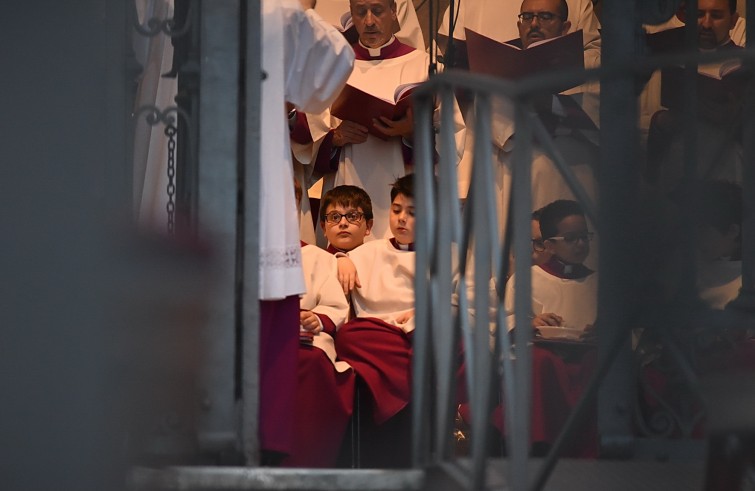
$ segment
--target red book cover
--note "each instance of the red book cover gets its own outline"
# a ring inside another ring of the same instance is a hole
[[[368,128],[370,133],[382,139],[388,139],[386,135],[380,132],[373,124],[373,119],[377,119],[382,116],[392,120],[402,119],[411,105],[411,94],[413,90],[419,83],[399,85],[394,93],[394,100],[385,100],[348,84],[344,88],[331,107],[331,114],[339,119],[352,121]]]
[[[678,27],[653,33],[646,33],[646,43],[651,53],[667,53],[680,52],[686,50],[685,27]],[[696,45],[693,49],[697,49]]]
[[[746,71],[741,69],[742,65],[740,60],[733,59],[721,63],[699,66],[697,78],[697,94],[699,98],[725,104],[733,98],[739,98],[743,96],[747,81],[749,77]],[[664,67],[661,71],[661,103],[665,108],[681,110],[684,106],[684,92],[683,88],[684,72],[684,66]]]
[[[535,43],[525,50],[518,39],[502,43],[466,28],[466,45],[470,71],[511,80],[517,80],[546,71],[569,70],[584,70],[584,46],[582,29],[565,35]],[[555,91],[559,92],[572,87],[562,87]]]

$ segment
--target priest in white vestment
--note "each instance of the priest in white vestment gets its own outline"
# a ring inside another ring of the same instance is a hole
[[[296,205],[292,184],[293,180],[289,135],[285,119],[285,101],[304,111],[320,111],[327,107],[341,90],[353,67],[353,53],[341,34],[310,9],[304,11],[298,0],[262,0],[262,67],[267,76],[262,82],[262,119],[264,123],[261,141],[260,210],[260,267],[259,290],[260,310],[260,436],[264,463],[274,465],[292,448],[296,384],[296,364],[299,334],[299,295],[306,291],[301,265],[301,255]]]

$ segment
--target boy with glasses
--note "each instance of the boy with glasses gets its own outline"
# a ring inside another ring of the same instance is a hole
[[[372,227],[374,223],[371,198],[361,187],[349,185],[340,185],[326,192],[322,199],[321,208],[320,224],[328,241],[327,251],[339,257],[337,276],[339,281],[343,286],[344,294],[348,294],[355,287],[360,286],[355,268],[352,262],[340,258],[365,242],[365,238],[371,235]]]
[[[532,327],[557,326],[586,330],[594,324],[597,312],[597,274],[582,264],[590,253],[590,241],[593,235],[588,229],[583,210],[577,202],[570,200],[556,200],[538,211],[544,251],[552,255],[544,263],[532,266]],[[595,367],[596,349],[588,343],[579,346],[544,344],[536,342],[532,348],[532,405],[530,434],[533,455],[544,455],[558,436],[569,414],[579,399]],[[597,428],[595,423],[583,426],[581,437],[562,450],[563,455],[571,457],[597,457]],[[513,274],[506,287],[505,307],[510,321],[513,321],[515,278]],[[503,429],[502,411],[494,413],[494,423],[498,429]]]
[[[557,200],[544,207],[540,213],[540,228],[545,249],[551,256],[545,263],[532,267],[532,289],[533,327],[546,326],[560,326],[584,330],[594,324],[597,312],[597,289],[598,275],[583,264],[590,252],[590,243],[594,235],[588,229],[584,213],[578,202],[570,200]],[[515,279],[514,274],[506,285],[506,312],[513,315]]]
[[[352,413],[355,381],[355,373],[347,363],[336,361],[334,339],[337,329],[348,319],[349,305],[336,277],[336,258],[321,248],[301,242],[302,268],[307,291],[301,296],[299,306],[300,344],[298,348],[296,370],[297,378],[295,404],[297,410],[288,423],[294,434],[292,445],[282,465],[288,467],[334,467]],[[301,204],[302,188],[295,179],[294,185],[297,202]]]
[[[351,185],[340,185],[326,192],[322,199],[320,207],[320,225],[328,241],[327,251],[333,254],[350,251],[364,243],[366,237],[370,236],[374,221],[370,196],[362,188]]]

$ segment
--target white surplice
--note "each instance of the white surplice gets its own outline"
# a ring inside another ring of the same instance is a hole
[[[352,292],[352,303],[357,317],[371,317],[380,319],[409,333],[415,329],[414,314],[405,323],[396,322],[399,317],[414,309],[415,252],[396,249],[389,239],[369,241],[349,252],[349,257],[354,264],[358,273],[361,285]]]
[[[262,66],[267,76],[262,83],[262,120],[264,124],[261,143],[260,222],[260,299],[273,300],[303,293],[305,288],[301,267],[301,253],[297,215],[293,187],[291,152],[284,104],[287,100],[303,111],[319,112],[326,108],[339,93],[352,69],[354,54],[342,35],[312,10],[303,11],[298,0],[264,0],[262,4]]]
[[[346,320],[349,313],[349,305],[337,277],[337,260],[335,256],[316,246],[306,245],[301,248],[303,268],[306,286],[306,293],[302,295],[300,302],[300,309],[309,310],[317,314],[326,315],[338,329]],[[339,372],[343,372],[349,368],[348,364],[342,361],[336,361],[336,353],[333,338],[323,331],[313,337],[313,346],[323,350]]]
[[[575,279],[561,278],[545,271],[540,266],[533,266],[531,270],[532,302],[532,316],[544,313],[555,313],[563,318],[563,327],[567,327],[584,330],[588,325],[594,325],[597,315],[598,273],[593,273],[583,278]],[[509,328],[513,327],[515,284],[516,275],[512,275],[506,285],[505,302],[505,308],[509,318]]]

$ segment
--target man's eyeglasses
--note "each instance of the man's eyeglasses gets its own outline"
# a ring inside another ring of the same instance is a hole
[[[364,217],[364,213],[355,211],[351,211],[343,214],[333,211],[334,212],[327,213],[324,217],[326,222],[330,224],[336,224],[340,223],[342,218],[346,218],[347,221],[352,224],[359,224]]]
[[[543,252],[546,250],[545,245],[543,239],[531,239],[532,245],[533,250],[536,252]]]
[[[545,240],[562,241],[568,245],[572,245],[579,241],[588,242],[592,240],[595,234],[591,232],[586,232],[582,233],[565,234],[564,236],[557,236],[551,237]]]
[[[541,22],[545,23],[554,21],[556,19],[562,19],[562,17],[554,13],[545,11],[546,12],[523,12],[518,15],[518,17],[522,23],[530,23],[536,18]]]

